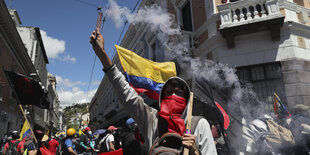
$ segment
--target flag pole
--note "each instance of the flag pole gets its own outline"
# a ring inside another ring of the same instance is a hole
[[[187,119],[186,129],[186,133],[187,133],[191,134],[191,130],[190,132],[191,126],[192,112],[193,102],[193,98],[194,94],[195,93],[191,92],[190,93],[189,103],[187,104],[190,104],[188,108]],[[189,150],[186,148],[184,148],[184,150],[183,155],[189,155]]]
[[[8,83],[13,92],[18,99],[17,100],[18,104],[23,115],[25,119],[28,124],[30,130],[33,135],[33,137],[36,143],[38,144],[38,142],[33,131],[31,126],[27,118],[26,114],[25,114],[22,106],[21,103],[20,98],[19,100],[18,95],[15,90],[10,81],[10,79],[6,72],[6,71],[2,65],[2,69],[4,72],[8,81]]]
[[[28,125],[30,130],[33,135],[34,141],[35,139],[36,144],[38,144],[38,142],[36,138],[32,128],[29,122],[25,113],[21,104],[19,104],[20,110],[21,110],[26,122],[27,122]]]

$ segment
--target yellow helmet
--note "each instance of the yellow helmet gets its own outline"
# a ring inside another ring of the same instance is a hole
[[[69,128],[67,131],[67,136],[71,136],[75,134],[76,132],[74,128]]]

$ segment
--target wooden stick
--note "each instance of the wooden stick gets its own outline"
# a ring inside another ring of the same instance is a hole
[[[31,126],[27,118],[26,114],[25,114],[21,104],[19,104],[19,106],[25,119],[25,120],[27,123],[30,129],[30,130],[33,135],[34,141],[35,139],[36,144],[38,144],[38,142],[33,131]]]
[[[191,124],[192,114],[193,100],[193,96],[194,96],[193,92],[190,92],[190,96],[189,103],[190,104],[188,108],[187,119],[186,129],[186,133],[190,133],[189,134],[191,133],[190,128],[191,130]],[[186,148],[184,148],[184,150],[183,155],[189,155],[189,150]]]
[[[9,76],[5,73],[6,77],[7,77],[8,83],[13,92],[17,98],[17,101],[21,111],[24,117],[26,122],[27,122],[31,132],[33,134],[33,138],[34,138],[36,143],[38,144],[38,142],[33,131],[31,126],[27,118],[25,113],[24,112],[23,107],[22,107],[20,99],[19,100],[18,95],[15,90],[13,86],[10,81],[11,81]],[[2,65],[2,70],[5,72],[6,71]]]

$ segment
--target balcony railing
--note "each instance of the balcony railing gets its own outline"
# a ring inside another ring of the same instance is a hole
[[[281,16],[278,4],[278,0],[239,0],[241,1],[233,2],[217,6],[220,13],[221,20],[221,24],[220,28],[234,26],[256,21],[265,20],[274,16],[278,17],[280,14]]]
[[[217,6],[218,8],[221,19],[221,24],[219,30],[222,35],[226,40],[228,48],[235,48],[234,38],[239,35],[241,35],[258,32],[259,31],[270,31],[272,41],[276,41],[280,40],[280,29],[282,26],[284,21],[284,17],[281,13],[278,4],[278,0],[242,0],[233,2]]]

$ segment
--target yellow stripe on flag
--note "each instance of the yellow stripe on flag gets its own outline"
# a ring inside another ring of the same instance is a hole
[[[158,83],[163,83],[171,77],[176,76],[176,68],[174,62],[156,62],[146,59],[127,49],[121,47],[117,45],[115,45],[116,49],[118,53],[119,59],[124,70],[128,75],[133,75],[135,76],[148,78]]]
[[[19,140],[21,141],[23,137],[23,136],[27,136],[30,132],[30,128],[28,123],[27,122],[26,120],[23,125],[22,129],[20,133],[20,137]]]

